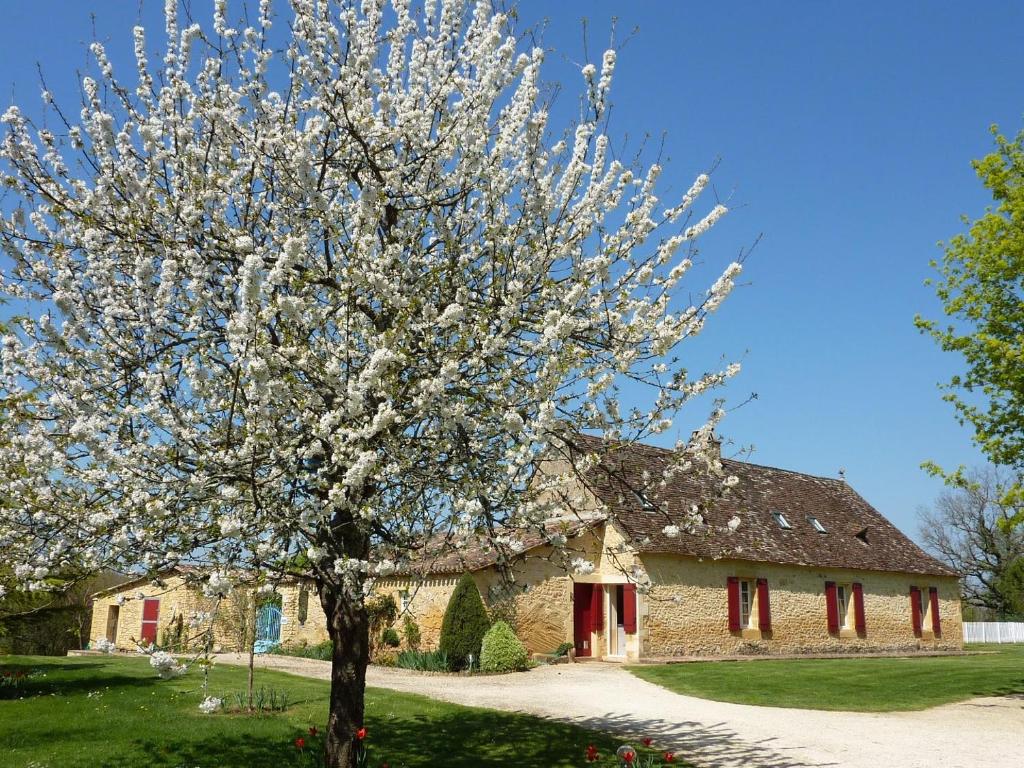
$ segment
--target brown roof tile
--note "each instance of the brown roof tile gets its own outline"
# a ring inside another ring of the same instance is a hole
[[[711,558],[717,557],[827,568],[857,569],[955,576],[955,572],[920,549],[843,481],[722,458],[725,476],[734,475],[740,480],[731,492],[703,511],[707,529],[670,538],[662,533],[664,526],[679,522],[690,504],[715,496],[722,480],[698,469],[675,476],[663,490],[648,493],[647,504],[629,489],[644,486],[641,476],[645,469],[656,479],[673,452],[641,444],[614,446],[584,435],[576,444],[582,451],[599,450],[605,458],[590,482],[592,492],[605,504],[641,552],[668,553]],[[782,512],[792,527],[785,531],[771,513]],[[742,521],[735,533],[728,532],[727,523],[735,515]],[[819,533],[808,518],[815,517],[828,532]]]

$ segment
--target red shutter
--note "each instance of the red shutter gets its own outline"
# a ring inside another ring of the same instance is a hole
[[[767,579],[763,578],[757,578],[758,605],[758,617],[759,629],[763,632],[771,632],[771,620],[769,590]]]
[[[623,592],[623,618],[624,632],[627,634],[636,634],[637,630],[637,592],[635,584],[626,584],[622,586]]]
[[[838,607],[837,590],[835,582],[829,581],[825,581],[825,589],[827,616],[827,626],[829,634],[838,634],[840,623],[838,612]]]
[[[604,588],[599,584],[594,584],[591,596],[591,627],[593,632],[599,632],[603,630],[604,606]]]
[[[152,621],[157,621],[159,613],[159,599],[145,599],[143,605],[143,615],[142,620],[147,622]]]
[[[159,599],[144,599],[143,606],[140,639],[143,643],[155,644],[157,640],[157,634],[159,610]]]
[[[866,619],[865,614],[862,583],[852,583],[852,590],[854,602],[855,623],[856,631],[860,636],[866,634]]]
[[[939,604],[937,591],[936,587],[929,587],[930,609],[933,633],[936,638],[941,637],[941,623],[939,611]]]
[[[912,623],[913,632],[915,636],[920,637],[922,633],[922,618],[920,608],[920,589],[911,585],[910,592]]]
[[[727,577],[728,609],[728,619],[729,631],[735,632],[740,630],[740,589],[738,577]]]

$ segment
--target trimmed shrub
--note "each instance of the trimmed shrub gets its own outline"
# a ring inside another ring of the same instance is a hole
[[[443,619],[439,643],[439,650],[446,654],[453,670],[460,670],[468,667],[470,655],[478,664],[483,638],[490,626],[488,616],[475,581],[469,573],[464,573],[452,594]]]
[[[508,624],[503,621],[497,621],[483,637],[480,661],[480,666],[482,670],[490,672],[504,672],[525,670],[528,666],[529,658],[525,647]]]
[[[391,648],[397,648],[401,643],[401,639],[396,629],[390,627],[385,630],[382,636],[383,644]]]

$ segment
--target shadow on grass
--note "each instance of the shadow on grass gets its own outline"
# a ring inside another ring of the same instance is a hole
[[[442,765],[446,768],[573,768],[586,764],[584,756],[588,744],[594,744],[604,757],[611,755],[620,743],[629,743],[638,748],[642,737],[651,737],[657,750],[669,749],[677,752],[681,764],[684,759],[723,768],[742,766],[749,768],[807,768],[813,764],[787,756],[784,749],[773,740],[752,742],[741,739],[736,732],[720,724],[709,727],[686,721],[644,720],[614,715],[563,722],[543,721],[517,714],[470,710],[458,713],[435,713],[390,719],[386,713],[370,719],[369,766],[378,766],[383,762],[407,768],[424,768]],[[136,755],[145,755],[144,764],[151,768],[237,766],[249,768],[280,768],[293,765],[320,765],[309,760],[309,755],[300,755],[293,743],[295,737],[308,735],[283,728],[280,739],[235,734],[201,738],[136,742]],[[115,760],[103,763],[104,768],[120,768],[129,764]],[[633,739],[609,737],[609,733],[630,734]],[[836,763],[814,763],[815,768]],[[141,764],[137,757],[131,765]]]
[[[110,665],[104,662],[91,662],[88,670],[90,675],[74,675],[83,671],[83,665],[75,664],[35,664],[24,662],[0,663],[0,675],[9,671],[14,673],[23,672],[29,675],[19,687],[17,694],[7,698],[30,697],[49,695],[64,696],[90,692],[103,688],[150,687],[153,681],[147,677],[127,675],[115,670],[101,671],[97,674],[91,674]]]

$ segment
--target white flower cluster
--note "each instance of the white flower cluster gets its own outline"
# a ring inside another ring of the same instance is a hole
[[[99,638],[91,642],[90,649],[109,654],[114,653],[117,649],[115,643],[105,638]]]
[[[204,714],[211,714],[220,710],[223,706],[223,699],[211,696],[207,696],[198,706],[199,710]]]
[[[177,659],[172,655],[164,651],[156,651],[150,654],[150,665],[156,672],[161,679],[171,679],[182,675],[186,673],[187,667],[178,663]]]
[[[581,557],[577,557],[572,560],[570,564],[574,574],[582,576],[586,576],[592,574],[595,570],[595,564],[591,561]]]

